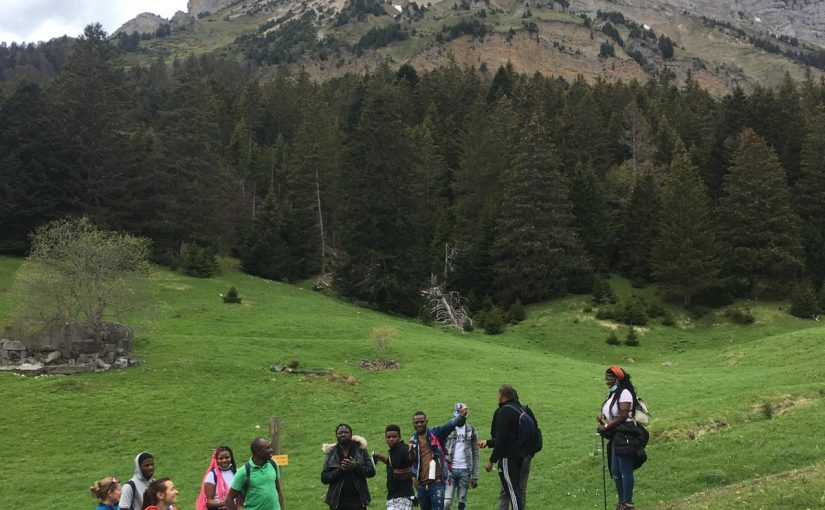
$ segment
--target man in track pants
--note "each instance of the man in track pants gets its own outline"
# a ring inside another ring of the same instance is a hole
[[[499,408],[494,412],[491,434],[495,439],[493,451],[485,468],[490,473],[494,462],[498,464],[498,472],[501,482],[503,491],[509,499],[512,510],[523,510],[525,503],[525,495],[519,491],[520,479],[522,467],[525,458],[528,454],[519,443],[519,419],[520,413],[516,407],[516,390],[510,385],[502,385],[498,392]]]

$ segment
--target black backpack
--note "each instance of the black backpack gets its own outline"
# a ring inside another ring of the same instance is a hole
[[[519,445],[530,455],[534,455],[542,450],[543,442],[542,434],[537,422],[535,416],[529,406],[522,407],[512,403],[507,405],[516,411],[519,415],[518,438]]]

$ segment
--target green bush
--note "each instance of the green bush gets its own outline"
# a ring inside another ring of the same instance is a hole
[[[613,320],[615,316],[615,310],[611,307],[602,307],[597,310],[595,317],[598,320]]]
[[[667,312],[660,304],[654,302],[648,305],[647,310],[647,314],[650,318],[654,318],[662,316]]]
[[[726,318],[737,324],[742,324],[747,325],[755,323],[755,318],[749,309],[745,308],[744,309],[736,308],[731,307],[726,310],[724,314]]]
[[[195,244],[185,244],[181,251],[181,261],[180,266],[183,273],[189,276],[204,278],[209,278],[218,274],[220,269],[219,263],[213,249],[209,247],[205,247]]]
[[[606,341],[607,344],[617,346],[621,344],[621,343],[616,334],[615,331],[611,331]]]
[[[623,313],[621,319],[617,319],[624,323],[632,326],[635,325],[646,325],[649,320],[646,301],[640,296],[632,295],[623,308]]]
[[[673,316],[669,311],[665,310],[662,316],[662,324],[666,326],[675,326],[675,320]]]
[[[615,303],[617,299],[615,294],[608,280],[597,275],[592,278],[591,290],[593,296],[592,303],[597,305],[604,304],[608,302]]]
[[[238,291],[235,286],[231,286],[225,295],[223,295],[223,302],[229,304],[239,304],[242,302],[242,298],[239,295]]]
[[[504,315],[499,307],[496,306],[486,313],[483,328],[486,334],[491,335],[495,335],[502,332],[505,324]]]
[[[631,326],[628,331],[625,341],[625,345],[630,346],[639,346],[640,343],[638,339],[638,336],[634,328]]]
[[[804,318],[813,318],[819,315],[821,311],[816,294],[811,286],[807,284],[800,284],[793,291],[791,297],[790,314],[797,317]]]
[[[509,323],[515,324],[524,321],[526,318],[526,312],[525,308],[518,298],[510,307],[507,313],[507,318]]]

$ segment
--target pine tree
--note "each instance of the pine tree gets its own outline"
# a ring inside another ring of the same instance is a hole
[[[799,234],[799,218],[791,211],[788,200],[788,189],[785,174],[774,153],[763,139],[750,129],[745,129],[740,136],[731,160],[731,166],[724,183],[725,196],[719,201],[718,218],[723,246],[724,261],[728,267],[728,272],[743,283],[755,300],[765,290],[786,291],[790,283],[795,280],[802,266],[802,251]]]
[[[418,288],[426,281],[427,249],[425,237],[416,227],[414,219],[415,198],[412,193],[413,181],[411,149],[406,138],[396,136],[404,131],[401,112],[395,107],[401,100],[394,88],[378,77],[370,79],[357,121],[347,143],[341,186],[343,196],[347,197],[342,214],[347,220],[343,227],[341,244],[348,256],[348,260],[337,274],[339,288],[346,295],[370,302],[384,310],[391,310],[412,315],[417,314]]]
[[[599,271],[605,271],[609,269],[608,251],[610,246],[609,215],[603,191],[595,174],[589,166],[578,164],[570,181],[569,194],[572,205],[575,227],[595,269]]]
[[[660,213],[658,223],[658,237],[654,245],[653,256],[653,266],[654,274],[662,289],[681,296],[683,306],[688,306],[696,292],[716,282],[721,268],[706,189],[696,167],[691,163],[683,144],[678,140],[670,169],[669,178],[662,193]]]
[[[502,177],[502,197],[500,213],[496,223],[493,251],[493,269],[497,293],[502,302],[510,303],[520,298],[523,303],[530,303],[567,292],[572,274],[588,266],[583,249],[574,228],[571,207],[555,146],[549,140],[549,135],[535,114],[521,131],[521,141],[515,150],[513,161]]]
[[[283,238],[282,231],[282,213],[274,189],[271,188],[257,210],[253,226],[246,239],[241,254],[241,263],[245,271],[254,275],[273,280],[281,280],[286,279],[289,273],[288,260],[288,247]]]
[[[657,233],[657,227],[656,222],[659,216],[660,204],[658,193],[652,170],[649,166],[635,179],[632,192],[622,215],[623,219],[620,249],[620,266],[623,273],[636,282],[641,283],[650,281],[652,276],[652,247],[656,243]]]
[[[801,220],[806,270],[811,279],[817,287],[825,283],[825,108],[820,107],[811,120],[802,148],[802,156],[800,168],[801,175],[794,188],[794,208]]]

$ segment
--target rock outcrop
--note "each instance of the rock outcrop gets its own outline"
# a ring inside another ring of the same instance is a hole
[[[113,35],[116,35],[120,33],[131,34],[134,32],[141,34],[154,34],[157,29],[161,26],[169,23],[169,21],[155,14],[146,12],[140,14],[133,19],[123,24],[120,28],[115,31]]]

